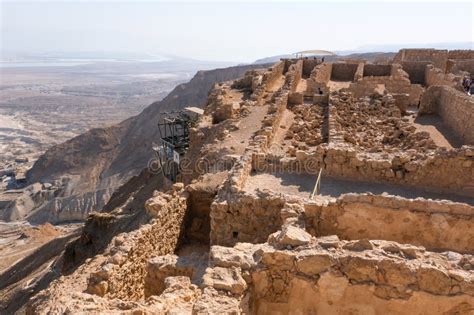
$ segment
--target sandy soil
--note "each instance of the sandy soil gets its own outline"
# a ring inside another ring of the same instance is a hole
[[[330,80],[327,84],[330,90],[331,91],[335,91],[339,90],[343,88],[349,88],[349,87],[352,82],[348,81],[334,81]]]
[[[416,131],[419,132],[424,131],[429,133],[431,138],[437,146],[446,148],[451,149],[462,146],[462,140],[458,138],[450,128],[444,124],[441,117],[437,115],[424,115],[416,118],[416,111],[415,109],[410,117],[409,115],[410,120],[416,128]]]

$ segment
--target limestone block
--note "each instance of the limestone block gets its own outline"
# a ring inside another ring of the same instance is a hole
[[[233,267],[228,268],[220,267],[216,267],[212,268],[207,268],[205,273],[203,277],[203,287],[212,287],[218,290],[228,291],[233,294],[240,294],[244,292],[247,288],[247,284],[242,277],[240,269]]]
[[[243,251],[239,250],[235,247],[212,246],[210,253],[210,262],[216,266],[223,267],[239,267],[244,270],[248,269],[256,264],[252,255],[254,252]],[[243,244],[242,242],[238,244]]]
[[[269,242],[274,242],[282,246],[291,246],[295,247],[307,244],[311,241],[311,235],[302,229],[291,225],[286,225],[288,226],[283,226],[281,231],[275,233],[270,236]]]
[[[304,251],[299,253],[296,257],[296,267],[298,271],[311,276],[317,275],[329,269],[333,263],[330,255],[318,253],[313,250]]]
[[[152,258],[148,261],[146,268],[145,289],[145,296],[158,295],[162,293],[166,289],[165,280],[166,278],[172,276],[185,276],[191,278],[194,273],[194,269],[188,265],[184,264],[178,260],[178,256],[174,255],[165,255]]]

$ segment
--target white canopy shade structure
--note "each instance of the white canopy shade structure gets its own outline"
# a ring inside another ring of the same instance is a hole
[[[199,115],[203,115],[204,114],[204,110],[200,108],[194,107],[185,107],[185,111],[186,110],[190,112],[192,112]]]
[[[305,50],[307,51],[302,51],[294,53],[298,59],[298,57],[309,56],[335,56],[336,54],[330,51],[322,50]]]

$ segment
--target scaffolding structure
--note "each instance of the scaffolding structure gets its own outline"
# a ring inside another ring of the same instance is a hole
[[[158,128],[160,136],[160,145],[153,148],[157,154],[162,174],[174,183],[180,171],[180,163],[182,158],[189,148],[189,130],[196,122],[199,114],[203,114],[201,110],[193,108],[185,108],[185,110],[166,112],[161,113],[158,124]]]

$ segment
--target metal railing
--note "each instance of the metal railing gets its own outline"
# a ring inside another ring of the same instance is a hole
[[[321,168],[318,175],[317,180],[314,187],[313,191],[310,196],[310,199],[313,199],[315,195],[319,195],[320,194],[321,182],[322,168]]]

